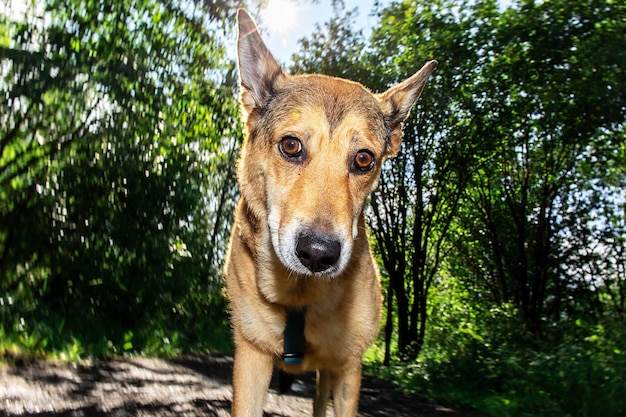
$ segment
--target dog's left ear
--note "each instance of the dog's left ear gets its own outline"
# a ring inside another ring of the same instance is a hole
[[[276,82],[285,75],[281,67],[272,55],[264,43],[252,18],[244,9],[239,9],[237,14],[238,28],[238,64],[240,80],[242,91],[242,103],[247,112],[251,113],[253,109],[263,107],[272,95]]]
[[[384,93],[378,94],[376,96],[379,102],[385,118],[385,122],[389,131],[388,156],[393,156],[397,154],[400,148],[402,132],[402,124],[408,116],[411,109],[420,96],[426,84],[428,77],[438,65],[437,61],[429,61],[415,74],[403,82],[392,87]]]

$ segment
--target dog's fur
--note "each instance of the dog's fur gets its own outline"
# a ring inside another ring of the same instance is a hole
[[[252,19],[244,10],[238,12],[238,57],[242,108],[247,131],[237,168],[241,197],[237,207],[227,257],[225,272],[235,343],[233,416],[261,416],[273,368],[277,366],[290,374],[317,369],[317,388],[314,404],[314,416],[325,416],[326,404],[332,391],[336,416],[356,416],[360,388],[362,355],[378,334],[381,299],[379,277],[368,244],[363,207],[380,174],[382,162],[400,149],[402,123],[424,88],[427,78],[437,65],[435,61],[429,62],[413,76],[382,94],[373,94],[357,83],[321,75],[290,76],[284,72],[265,46]],[[305,308],[305,355],[302,365],[285,365],[282,360],[283,337],[288,309]]]

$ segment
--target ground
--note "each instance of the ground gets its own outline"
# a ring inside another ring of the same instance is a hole
[[[206,354],[168,360],[149,358],[124,358],[97,362],[90,364],[73,364],[53,362],[42,362],[18,366],[0,365],[0,416],[24,415],[53,417],[108,416],[122,417],[135,416],[229,416],[231,404],[231,386],[232,357],[219,354]],[[476,415],[441,406],[413,395],[407,395],[394,390],[390,384],[373,377],[365,376],[362,384],[359,416],[375,416],[472,417]],[[265,409],[264,417],[291,417],[310,416],[312,412],[312,398],[314,391],[314,375],[306,375],[295,380],[292,392],[280,396],[275,389],[278,381],[274,378]]]

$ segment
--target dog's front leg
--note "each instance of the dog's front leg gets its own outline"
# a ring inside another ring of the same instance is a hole
[[[351,366],[347,366],[338,373],[332,375],[332,387],[334,403],[335,417],[357,417],[359,395],[361,382],[361,364],[359,363]]]
[[[234,358],[233,383],[233,396],[232,417],[260,417],[262,416],[273,368],[273,364],[271,356],[260,351],[242,337],[236,338],[236,346]]]
[[[361,365],[344,370],[339,374],[334,374],[330,371],[326,369],[319,369],[317,372],[317,381],[316,394],[314,402],[314,417],[325,417],[327,405],[330,395],[331,388],[333,391],[335,416],[340,417],[352,417],[357,415],[359,394],[361,379]]]

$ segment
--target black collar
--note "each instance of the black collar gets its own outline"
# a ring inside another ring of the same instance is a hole
[[[289,309],[287,312],[287,318],[284,333],[284,346],[283,361],[285,365],[297,365],[302,363],[304,358],[305,344],[304,328],[305,324],[305,308],[298,308],[296,309]]]

